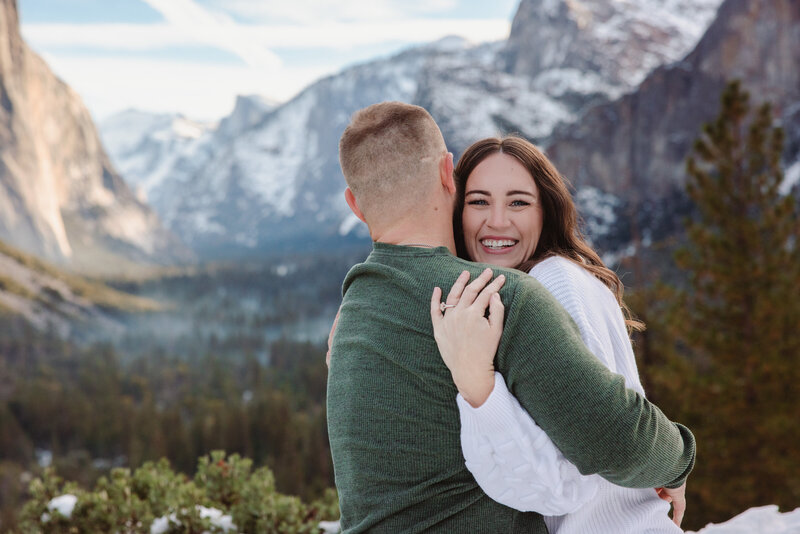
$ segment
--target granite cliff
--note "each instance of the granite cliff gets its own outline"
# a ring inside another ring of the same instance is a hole
[[[155,212],[138,200],[113,167],[102,145],[90,115],[77,94],[53,74],[44,61],[27,47],[20,35],[17,6],[15,0],[0,0],[0,238],[21,249],[73,269],[92,272],[108,272],[140,263],[160,263],[187,260],[192,254],[161,223]]]
[[[645,78],[636,90],[612,102],[594,107],[573,123],[559,126],[547,141],[548,152],[562,173],[570,179],[579,191],[590,188],[612,197],[621,214],[636,213],[638,221],[620,219],[618,226],[626,227],[632,222],[641,229],[644,242],[661,239],[681,227],[680,218],[688,212],[683,188],[686,177],[685,160],[704,123],[718,115],[720,94],[728,80],[739,79],[755,104],[772,101],[776,118],[786,132],[784,159],[786,174],[785,191],[800,181],[800,3],[793,0],[726,0],[721,6],[717,16],[695,48],[682,60],[657,68]]]

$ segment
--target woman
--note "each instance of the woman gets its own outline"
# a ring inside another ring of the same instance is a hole
[[[459,255],[467,259],[530,272],[559,300],[575,321],[588,348],[611,370],[624,376],[627,387],[643,394],[627,330],[644,326],[631,318],[622,300],[623,287],[618,277],[608,269],[579,233],[577,212],[565,183],[550,161],[533,144],[516,137],[482,139],[466,149],[456,166],[457,203],[454,224]],[[464,400],[469,386],[460,386],[458,404],[462,420],[461,441],[468,467],[488,496],[511,507],[543,513],[549,530],[560,533],[678,533],[683,503],[683,487],[674,490],[632,489],[615,486],[596,475],[583,476],[563,456],[508,391],[500,378],[488,400],[476,409]],[[433,307],[432,313],[445,313],[434,320],[437,343],[448,367],[474,365],[476,369],[490,367],[494,354],[487,354],[483,359],[457,363],[451,344],[488,335],[489,330],[470,329],[468,322],[459,320],[456,309],[439,312]],[[519,423],[502,435],[482,429],[482,423],[501,412],[512,415]],[[455,304],[460,292],[454,287],[446,304]],[[675,498],[674,524],[668,517],[669,504]]]

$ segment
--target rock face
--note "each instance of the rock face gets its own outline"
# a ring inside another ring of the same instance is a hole
[[[521,3],[510,41],[473,46],[458,38],[449,38],[387,58],[371,61],[318,81],[290,101],[274,109],[260,109],[241,100],[233,116],[248,116],[248,121],[227,119],[192,142],[174,142],[177,152],[165,154],[151,166],[157,172],[123,176],[132,183],[160,184],[147,190],[147,198],[171,229],[203,256],[212,258],[232,253],[261,254],[277,250],[330,247],[366,237],[365,228],[350,213],[343,200],[344,181],[338,165],[338,139],[354,110],[382,100],[399,100],[427,107],[439,124],[450,148],[457,156],[468,144],[482,137],[515,132],[542,143],[557,124],[575,122],[585,110],[633,89],[644,68],[683,57],[699,38],[720,0],[671,1],[657,12],[669,21],[661,24],[657,40],[650,44],[645,66],[633,60],[614,63],[621,48],[608,46],[610,28],[620,33],[629,26],[650,32],[653,13],[618,0],[595,0],[590,5],[602,12],[604,23],[577,25],[567,11],[579,3],[572,0],[557,0],[562,16],[542,27],[543,22],[528,19],[529,2]],[[532,43],[541,31],[570,32],[573,27],[588,50],[581,49],[560,55],[560,42],[544,39],[537,48],[517,47],[515,68],[508,68],[509,50],[519,42]],[[111,153],[120,168],[128,169],[121,154],[109,143]],[[550,59],[535,68],[520,66],[544,55]],[[588,52],[593,59],[590,69],[582,58]],[[693,10],[681,10],[684,4],[694,6]],[[622,47],[639,45],[625,40]]]
[[[585,0],[522,0],[512,24],[511,33],[501,55],[508,72],[533,77],[552,69],[574,69],[580,72],[601,72],[612,85],[632,88],[655,67],[677,59],[693,45],[712,19],[719,5],[720,0],[617,0],[607,1]]]
[[[674,197],[682,190],[685,179],[685,160],[703,124],[718,115],[720,93],[729,79],[740,79],[755,104],[770,100],[787,134],[785,161],[789,169],[797,169],[793,163],[800,159],[800,3],[793,0],[728,0],[720,7],[718,16],[693,51],[682,61],[658,68],[645,79],[636,91],[613,102],[595,107],[574,123],[558,128],[551,137],[548,152],[563,174],[570,178],[578,188],[591,186],[645,209]]]
[[[26,46],[20,36],[17,7],[15,0],[0,0],[0,238],[24,250],[75,269],[99,272],[114,270],[131,262],[167,262],[191,258],[191,254],[160,222],[155,213],[137,199],[113,168],[102,146],[90,116],[77,94],[55,76],[43,61]]]

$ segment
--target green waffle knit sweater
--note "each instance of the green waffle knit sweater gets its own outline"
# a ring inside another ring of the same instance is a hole
[[[429,307],[433,287],[441,287],[446,295],[459,273],[466,269],[476,276],[487,266],[456,259],[445,247],[431,249],[378,244],[364,263],[354,266],[344,280],[341,312],[333,344],[327,394],[328,428],[341,511],[342,532],[547,533],[541,515],[513,510],[487,498],[466,468],[460,447],[460,420],[455,398],[458,394],[433,338]],[[683,426],[670,422],[660,410],[634,391],[625,389],[623,378],[608,371],[583,345],[577,328],[562,306],[533,278],[520,272],[494,267],[495,274],[504,273],[508,279],[500,292],[506,313],[504,331],[494,365],[505,378],[508,388],[570,461],[584,474],[597,473],[616,484],[631,487],[680,486],[694,464],[695,446],[693,435]]]

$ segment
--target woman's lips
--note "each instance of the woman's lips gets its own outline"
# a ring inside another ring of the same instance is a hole
[[[479,240],[479,243],[484,251],[489,254],[505,254],[515,249],[515,248],[519,241],[514,239],[493,237],[487,237]]]

